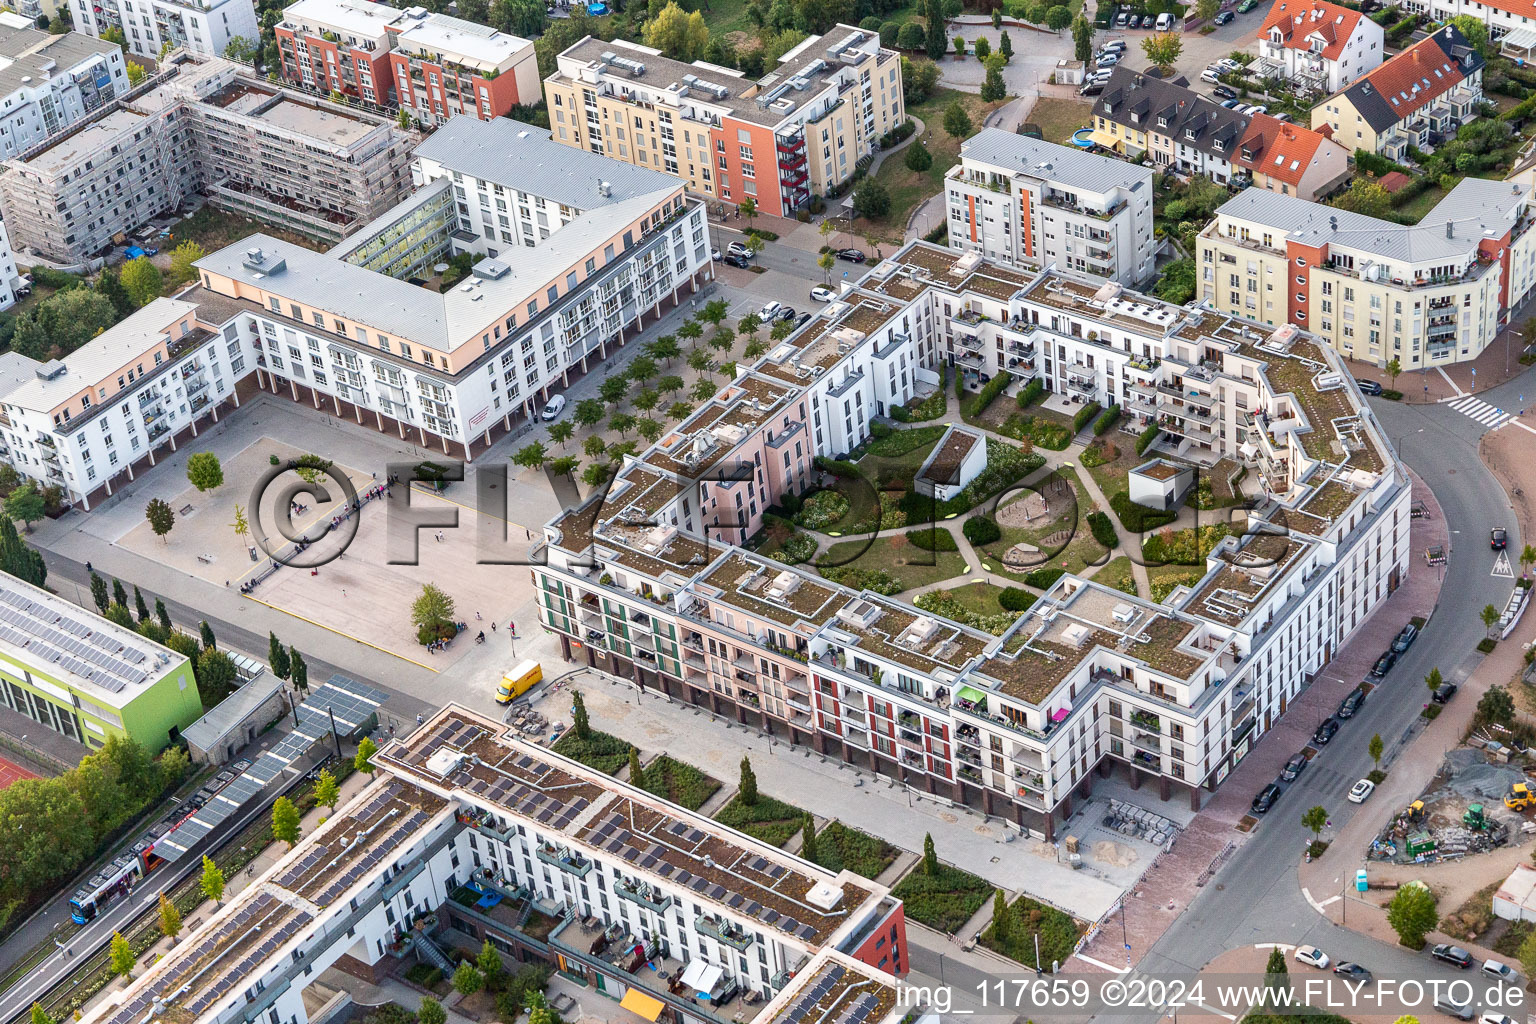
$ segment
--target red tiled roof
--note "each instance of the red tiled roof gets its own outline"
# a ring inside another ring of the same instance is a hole
[[[1401,171],[1392,171],[1382,177],[1378,183],[1387,193],[1394,193],[1410,183],[1412,179]]]
[[[1272,29],[1279,29],[1281,46],[1292,49],[1311,50],[1311,36],[1319,36],[1325,43],[1320,55],[1329,60],[1337,59],[1362,18],[1361,13],[1321,0],[1277,0],[1271,8],[1259,33],[1262,39],[1272,39]]]
[[[1254,172],[1299,187],[1320,146],[1329,143],[1323,135],[1306,127],[1280,121],[1269,114],[1254,114],[1233,162]]]
[[[1436,36],[1428,36],[1363,76],[1349,88],[1348,93],[1352,96],[1368,87],[1375,90],[1400,122],[1458,85],[1465,77],[1456,61],[1447,55]]]

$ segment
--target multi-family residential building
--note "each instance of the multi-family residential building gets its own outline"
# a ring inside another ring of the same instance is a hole
[[[201,192],[217,205],[319,238],[336,241],[391,207],[409,193],[412,133],[400,130],[391,120],[287,90],[248,76],[240,65],[219,58],[205,61],[180,53],[165,64],[165,81],[129,100],[117,101],[51,143],[5,162],[0,181],[0,199],[15,247],[31,249],[58,260],[81,261],[109,247],[117,238]]]
[[[823,36],[812,36],[784,55],[768,75],[755,83],[737,71],[700,62],[689,64],[667,58],[655,49],[620,40],[583,39],[559,55],[557,71],[543,83],[555,137],[564,144],[681,177],[697,193],[735,204],[751,199],[760,213],[788,216],[811,199],[849,183],[861,161],[872,157],[878,139],[906,121],[899,54],[880,45],[878,34],[839,24]]]
[[[22,284],[4,222],[0,222],[0,310],[8,309],[15,303],[17,290]]]
[[[1482,98],[1483,59],[1454,25],[1446,25],[1393,57],[1340,92],[1327,97],[1312,108],[1311,126],[1316,130],[1328,125],[1333,139],[1351,149],[1363,149],[1400,160],[1411,146],[1427,151],[1454,134],[1463,123],[1475,117]]]
[[[89,748],[99,748],[112,737],[135,740],[152,754],[178,739],[179,732],[201,716],[202,705],[189,659],[50,592],[7,574],[0,574],[0,705]]]
[[[533,42],[477,23],[412,7],[401,9],[369,0],[301,0],[283,10],[283,19],[275,28],[283,76],[296,85],[323,92],[334,92],[381,105],[399,105],[425,124],[437,124],[464,112],[488,120],[507,114],[515,105],[536,103],[541,95]]]
[[[71,9],[75,29],[99,38],[111,28],[122,31],[130,49],[137,55],[157,59],[164,49],[185,49],[206,58],[222,56],[232,42],[238,38],[253,46],[259,41],[259,30],[253,0],[74,0]]]
[[[1343,185],[1351,175],[1350,152],[1321,132],[1280,120],[1268,114],[1251,115],[1247,131],[1242,137],[1234,163],[1249,172],[1252,186],[1313,201]]]
[[[1054,263],[1058,268],[1101,276],[1132,286],[1148,280],[1154,272],[1152,169],[993,128],[986,128],[961,144],[961,162],[945,175],[950,247],[961,250],[976,249],[990,258],[1037,266]]]
[[[1472,178],[1465,179],[1415,226],[1406,226],[1250,188],[1224,204],[1198,238],[1199,297],[1217,308],[1273,324],[1301,324],[1346,357],[1384,366],[1395,359],[1403,370],[1473,359],[1482,352],[1536,285],[1536,243],[1529,230],[1534,217],[1528,190],[1512,183]]]
[[[333,966],[363,979],[381,979],[402,956],[448,965],[441,947],[489,944],[513,961],[548,961],[568,978],[611,1001],[613,1019],[642,1018],[667,1024],[799,1024],[857,1020],[863,1024],[938,1023],[898,1003],[894,977],[907,973],[904,908],[885,888],[848,870],[834,873],[533,744],[514,739],[500,723],[451,704],[409,735],[387,744],[373,759],[379,777],[130,984],[121,997],[87,1014],[86,1024],[136,1024],[153,1011],[192,1024],[220,1024],[256,1018],[301,1024],[320,1018],[333,990],[311,988]],[[606,1015],[588,1000],[585,1012]]]
[[[0,73],[0,159],[7,159],[29,150],[100,109],[130,89],[121,47],[75,31],[56,36],[32,28],[0,25],[0,60],[5,61]]]
[[[1409,572],[1410,487],[1377,423],[1331,348],[1290,324],[1275,328],[1192,305],[1179,308],[1106,281],[1051,271],[1030,272],[915,242],[885,260],[645,453],[628,458],[610,490],[552,519],[533,555],[543,625],[561,637],[563,654],[941,796],[998,814],[1048,839],[1101,772],[1116,768],[1194,802],[1217,785]],[[1125,409],[1135,431],[1154,421],[1163,428],[1156,456],[1183,465],[1237,464],[1252,473],[1265,500],[1243,535],[1225,538],[1208,557],[1201,578],[1155,603],[1067,575],[998,636],[736,547],[761,529],[765,507],[808,486],[811,459],[848,451],[867,435],[869,419],[938,379],[940,363],[1024,379],[1038,375],[1057,394]]]
[[[1218,105],[1213,99],[1179,83],[1142,74],[1122,65],[1116,68],[1094,106],[1093,141],[1131,157],[1150,152],[1155,169],[1185,175],[1205,175],[1222,184],[1232,180],[1239,142],[1248,131],[1249,117]]]
[[[1259,33],[1259,76],[1284,79],[1304,94],[1332,94],[1379,65],[1384,59],[1384,28],[1358,11],[1321,0],[1274,0]]]

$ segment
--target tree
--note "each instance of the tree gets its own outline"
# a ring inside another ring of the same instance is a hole
[[[88,288],[69,288],[52,296],[37,308],[36,315],[52,344],[65,354],[73,351],[116,323],[120,318],[116,310],[107,298]]]
[[[550,472],[557,476],[573,477],[580,466],[580,459],[570,454],[553,459],[549,464]]]
[[[635,358],[631,361],[625,375],[630,380],[643,385],[658,374],[658,368],[654,360],[647,356],[642,355]]]
[[[220,461],[213,452],[198,452],[189,456],[186,471],[187,479],[200,493],[219,488],[225,481]]]
[[[168,633],[174,628],[167,609],[162,599],[157,598],[155,604],[155,612],[157,620],[162,628]]]
[[[574,691],[572,695],[572,715],[573,721],[572,730],[578,739],[585,741],[590,740],[592,733],[588,712],[585,706],[583,694],[579,691]]]
[[[228,59],[248,64],[254,64],[257,56],[257,43],[242,35],[238,35],[231,38],[222,55]]]
[[[206,256],[206,251],[198,242],[188,239],[180,244],[172,251],[170,271],[172,279],[178,283],[192,280],[198,276],[194,263]]]
[[[1526,977],[1536,976],[1536,953],[1536,931],[1534,931],[1522,941],[1517,954]]]
[[[713,397],[717,390],[716,386],[710,379],[701,378],[694,383],[691,393],[694,398],[699,401],[706,401]],[[706,360],[706,369],[713,366]]]
[[[1436,691],[1444,684],[1443,677],[1439,668],[1435,667],[1431,671],[1424,679],[1426,685],[1432,694]]]
[[[182,917],[175,904],[168,899],[162,890],[158,896],[158,906],[159,924],[163,935],[174,942],[182,928]]]
[[[1327,825],[1328,817],[1326,809],[1319,805],[1311,808],[1304,813],[1301,820],[1304,827],[1313,832],[1315,839],[1320,838],[1321,831]]]
[[[175,514],[170,505],[164,500],[160,498],[152,498],[146,506],[145,515],[155,535],[161,538],[163,543],[175,525]]]
[[[45,1012],[40,1003],[33,1002],[30,1013],[30,1024],[59,1024],[59,1022]]]
[[[505,967],[498,952],[489,941],[485,940],[475,959],[476,966],[484,977],[487,987],[493,991],[500,989],[505,973]]]
[[[1381,759],[1384,753],[1384,743],[1379,733],[1373,735],[1368,744],[1368,755],[1372,758],[1374,768],[1379,770]]]
[[[808,811],[802,815],[801,828],[803,844],[802,845],[801,858],[814,863],[818,862],[818,854],[817,839],[813,817]]]
[[[1381,219],[1387,216],[1391,208],[1390,196],[1381,185],[1363,178],[1355,178],[1347,191],[1332,201],[1331,205],[1337,208]]]
[[[1010,35],[1007,30],[1003,30],[999,42],[999,52],[1003,55],[1005,63],[1010,62],[1014,51]]]
[[[203,871],[200,881],[200,888],[206,898],[212,900],[218,905],[222,905],[222,897],[225,891],[226,881],[223,872],[211,858],[205,854],[202,860]]]
[[[123,606],[126,606],[128,602],[126,591],[120,580],[114,578],[112,583],[113,603]]]
[[[300,652],[295,648],[290,648],[289,653],[292,685],[297,692],[307,696],[308,690],[307,663]]]
[[[993,936],[997,943],[1005,945],[1010,941],[1012,930],[1012,920],[1009,907],[1004,892],[1000,889],[995,889],[992,915],[992,930]]]
[[[1277,946],[1270,951],[1265,970],[1265,983],[1267,987],[1278,992],[1288,992],[1290,988],[1287,963],[1285,950]]]
[[[1006,98],[1006,87],[1001,72],[1007,59],[1000,53],[989,56],[984,63],[987,69],[980,92],[981,100],[988,102],[994,102]]]
[[[635,428],[635,417],[626,413],[617,413],[609,419],[609,428],[618,432],[621,437],[626,437],[629,431]]]
[[[824,271],[824,285],[828,285],[830,280],[830,274],[835,265],[835,258],[831,252],[819,254],[817,261],[817,266]],[[909,148],[908,166],[910,167],[910,154],[917,146]]]
[[[412,623],[418,627],[418,637],[430,635],[430,639],[436,640],[455,631],[455,603],[452,597],[433,583],[423,584],[421,592],[412,604]]]
[[[1527,574],[1531,565],[1536,563],[1536,546],[1528,544],[1523,547],[1519,557],[1522,570],[1522,576]]]
[[[575,425],[569,421],[562,421],[551,424],[548,430],[550,438],[563,448],[575,432]]]
[[[114,976],[120,976],[131,977],[133,969],[136,965],[136,957],[131,947],[126,939],[120,932],[114,931],[110,941],[109,954],[109,962]]]
[[[39,552],[25,544],[20,538],[11,519],[0,517],[0,569],[12,575],[38,586],[43,586],[47,577],[47,568]]]
[[[588,428],[594,427],[600,423],[606,411],[604,403],[596,399],[582,399],[575,407],[573,411],[573,418],[580,426]]]
[[[1399,358],[1395,356],[1386,365],[1385,370],[1389,377],[1392,386],[1395,390],[1395,381],[1402,371],[1402,367]]]
[[[937,875],[939,871],[939,863],[931,833],[925,833],[922,864],[923,872],[926,876],[932,877]]]
[[[1508,689],[1502,686],[1492,686],[1481,697],[1476,708],[1476,718],[1480,723],[1507,726],[1513,723],[1515,715],[1515,705]]]
[[[963,37],[957,36],[953,40],[954,52],[958,60],[965,57],[967,50],[966,42]]]
[[[229,695],[237,676],[237,670],[228,655],[214,648],[207,648],[197,657],[195,675],[200,696],[205,707],[214,707]]]
[[[134,301],[122,284],[116,270],[104,269],[96,282],[95,289],[97,293],[108,299],[119,317],[126,317],[136,310]]]
[[[757,214],[757,205],[755,199],[749,197],[745,199],[738,205],[737,209],[740,216],[748,222],[749,226],[754,222]]]
[[[12,520],[22,520],[26,532],[30,533],[32,523],[45,517],[46,511],[46,501],[35,481],[29,479],[25,484],[15,489],[4,499],[3,506],[5,515]]]
[[[686,12],[672,1],[647,23],[643,31],[643,38],[646,44],[654,47],[673,59],[690,62],[701,57],[709,42],[709,31],[701,12]]]
[[[631,745],[629,751],[628,765],[629,769],[629,783],[638,788],[644,788],[645,775],[643,766],[640,759],[640,753],[637,747]]]
[[[538,442],[533,442],[514,452],[511,458],[515,465],[535,470],[541,469],[548,460],[548,452],[544,445]]]
[[[1499,620],[1500,614],[1498,609],[1492,604],[1486,604],[1480,613],[1480,617],[1487,630],[1491,631],[1493,626]]]
[[[101,576],[93,571],[91,575],[90,586],[94,602],[98,609],[98,613],[104,613],[110,602],[106,582]]]
[[[758,800],[758,794],[757,781],[749,757],[744,755],[740,763],[740,781],[738,798],[744,806],[755,806]]]
[[[148,72],[144,66],[131,60],[126,62],[126,71],[130,86],[134,87],[140,84],[147,76]]]
[[[1196,0],[1194,7],[1196,17],[1202,21],[1210,21],[1220,12],[1221,0]]]
[[[690,342],[690,347],[696,347],[698,340],[703,336],[703,329],[701,325],[690,318],[680,326],[677,332],[678,337]]]
[[[628,382],[622,375],[615,375],[604,379],[599,386],[599,395],[603,402],[610,406],[616,406],[622,404],[628,393]]]
[[[462,996],[473,995],[484,987],[485,979],[480,970],[473,964],[467,961],[459,965],[452,978],[452,988]],[[676,10],[676,5],[671,3],[670,8]]]
[[[601,436],[595,434],[586,438],[583,443],[583,450],[585,454],[591,458],[600,458],[606,451],[607,447],[606,443]]]
[[[314,798],[316,805],[323,805],[329,807],[334,814],[339,798],[339,787],[333,774],[327,769],[323,769],[318,777],[314,791]]]
[[[1423,947],[1425,934],[1434,927],[1438,920],[1437,901],[1433,893],[1421,883],[1411,882],[1398,889],[1388,907],[1388,922],[1397,934],[1401,945],[1417,950]]]
[[[365,736],[359,743],[354,759],[354,768],[358,771],[371,776],[375,770],[371,758],[377,751],[377,744],[369,737]]]
[[[666,396],[671,396],[683,390],[685,383],[681,376],[670,374],[659,379],[656,384],[656,388],[659,393]]]
[[[163,294],[164,282],[160,271],[147,256],[142,256],[129,261],[120,272],[121,283],[137,306],[141,307]]]
[[[925,48],[926,36],[922,25],[917,22],[913,21],[902,25],[898,32],[896,46],[902,50],[913,51]]]
[[[870,219],[879,219],[889,213],[891,208],[891,198],[885,187],[876,178],[866,177],[855,187],[853,195],[853,207],[856,215]]]
[[[645,351],[651,358],[663,360],[669,370],[671,359],[681,356],[680,348],[674,335],[662,335],[645,345]]]
[[[278,678],[286,681],[290,674],[290,660],[286,648],[274,633],[269,632],[269,666],[274,675]]]
[[[1480,57],[1486,60],[1494,56],[1490,51],[1488,29],[1484,22],[1473,16],[1464,14],[1451,18],[1449,23],[1457,28]]]
[[[237,503],[234,507],[235,521],[229,525],[243,544],[247,543],[245,539],[249,533],[249,524],[244,507]]]
[[[650,413],[660,404],[660,396],[657,391],[647,388],[638,393],[632,400],[633,406],[638,410],[645,413]]]
[[[1142,46],[1145,54],[1150,63],[1165,72],[1171,70],[1177,63],[1182,51],[1182,39],[1179,33],[1171,32],[1154,33],[1142,40]]]
[[[417,1024],[446,1024],[447,1018],[446,1011],[440,1002],[431,996],[423,996],[416,1015]]]
[[[1175,260],[1166,264],[1161,275],[1153,289],[1155,294],[1175,305],[1183,305],[1194,297],[1196,290],[1196,268],[1193,258]]]
[[[927,0],[925,11],[926,31],[926,49],[929,59],[936,61],[943,56],[947,48],[947,44],[941,0]]]
[[[199,624],[200,640],[204,649],[215,649],[217,645],[216,639],[212,629],[207,620],[202,620]]]
[[[149,620],[149,608],[143,597],[139,587],[135,584],[134,589],[134,595],[136,616],[139,623],[143,623]]]
[[[1046,16],[1045,23],[1049,28],[1058,33],[1070,26],[1073,16],[1070,8],[1063,5],[1049,7]]]
[[[294,804],[286,797],[280,797],[273,803],[272,818],[272,828],[274,839],[286,842],[290,851],[300,839],[300,815]]]
[[[958,100],[951,103],[944,112],[942,124],[946,133],[956,140],[962,140],[970,135],[973,130],[973,122]]]

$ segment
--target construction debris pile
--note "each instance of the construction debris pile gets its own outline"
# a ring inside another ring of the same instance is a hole
[[[1179,827],[1169,819],[1143,808],[1111,798],[1106,812],[1101,823],[1101,827],[1128,837],[1140,839],[1158,846],[1163,846],[1178,833]]]
[[[1536,806],[1521,769],[1480,749],[1462,749],[1450,751],[1442,764],[1435,784],[1418,800],[1409,805],[1373,840],[1368,855],[1371,859],[1407,863],[1433,863],[1485,852],[1509,843],[1513,831],[1517,836],[1532,831],[1517,812]],[[1504,813],[1495,817],[1495,808]]]

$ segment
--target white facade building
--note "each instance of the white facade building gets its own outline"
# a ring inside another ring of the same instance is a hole
[[[0,25],[0,160],[9,159],[44,142],[123,95],[129,88],[121,47],[75,31],[56,36],[35,29]]]
[[[1152,168],[987,127],[961,145],[961,163],[946,175],[949,245],[958,250],[977,249],[989,258],[1036,266],[1054,264],[1060,269],[1110,278],[1131,288],[1148,280],[1154,272]]]
[[[158,59],[164,47],[186,50],[205,57],[220,57],[233,39],[241,36],[255,46],[260,38],[253,0],[74,0],[72,7],[73,23],[76,29],[98,37],[111,28],[120,29],[134,54]]]
[[[1279,76],[1305,92],[1332,95],[1383,62],[1385,57],[1383,28],[1358,11],[1320,0],[1275,0],[1258,35],[1262,75]]]

